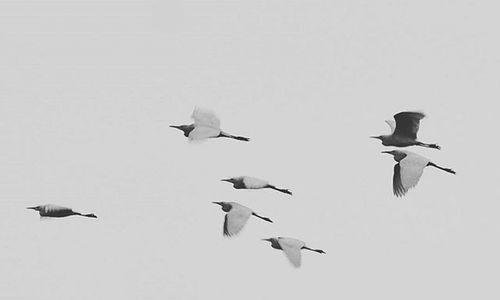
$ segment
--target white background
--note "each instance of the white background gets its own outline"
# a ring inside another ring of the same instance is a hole
[[[500,56],[498,6],[494,1],[263,1],[1,1],[0,11],[0,299],[490,299],[498,299],[499,239],[498,113]],[[422,110],[429,116],[421,122],[419,138],[424,142],[441,144],[442,150],[408,148],[440,165],[457,170],[456,176],[428,167],[417,187],[400,200],[392,195],[393,158],[379,152],[388,149],[367,136],[389,133],[384,120],[403,110]],[[216,111],[226,132],[251,137],[251,143],[223,139],[190,144],[171,124],[190,124],[190,115],[196,104]],[[253,217],[238,237],[231,239],[222,237],[223,212],[212,201],[237,201],[274,220],[273,225]],[[281,253],[259,239],[274,236],[291,236],[305,241],[311,247],[326,250],[326,256],[304,251],[302,268],[295,270]],[[239,175],[256,176],[294,192],[293,197],[270,190],[250,191],[236,190],[219,179]],[[94,212],[99,219],[75,217],[45,221],[26,207],[48,203],[68,206],[83,213]]]

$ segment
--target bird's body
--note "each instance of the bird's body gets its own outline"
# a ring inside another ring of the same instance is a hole
[[[285,254],[293,266],[298,268],[301,264],[301,250],[304,249],[312,251],[319,253],[326,254],[323,250],[318,249],[314,249],[307,247],[305,243],[297,239],[286,237],[272,237],[274,238],[263,239],[263,240],[271,242],[271,247],[275,249],[282,250]]]
[[[292,193],[287,189],[278,188],[273,185],[269,184],[267,181],[253,177],[247,176],[241,176],[237,177],[234,177],[226,179],[222,179],[221,181],[224,181],[232,183],[234,188],[237,189],[261,189],[268,188],[276,190],[287,194],[292,195]]]
[[[41,217],[52,217],[57,218],[70,216],[75,215],[94,218],[98,218],[93,214],[82,214],[78,212],[76,212],[69,208],[50,204],[45,204],[47,205],[43,205],[32,207],[28,207],[28,209],[32,209],[38,211]]]
[[[252,215],[257,217],[268,222],[272,222],[272,220],[266,217],[261,216],[252,211],[250,208],[234,202],[212,202],[221,206],[223,211],[227,213],[225,217],[224,225],[223,230],[223,235],[229,237],[237,235],[242,229],[245,225],[248,220]]]
[[[421,142],[417,140],[417,132],[418,134],[420,120],[426,116],[420,112],[402,112],[394,115],[395,122],[392,120],[386,120],[386,123],[390,126],[391,130],[391,134],[389,135],[372,136],[372,138],[380,139],[385,147],[386,146],[404,147],[411,146],[420,146],[437,149],[440,149],[440,146],[433,144],[428,144]]]
[[[219,138],[221,137],[230,138],[243,141],[249,141],[249,138],[239,136],[235,136],[227,133],[221,130],[220,125],[220,121],[218,117],[212,112],[208,110],[199,108],[195,108],[193,112],[191,117],[194,119],[194,123],[189,125],[172,125],[169,127],[175,128],[181,130],[188,139],[193,140],[201,140],[209,138]]]
[[[394,156],[394,160],[398,162],[394,167],[393,182],[393,192],[395,196],[400,197],[404,196],[408,191],[410,189],[416,186],[423,173],[425,167],[432,166],[455,175],[455,171],[451,169],[441,167],[433,163],[428,159],[422,156],[409,151],[404,151],[394,150],[392,151],[383,151],[382,153],[390,154]]]

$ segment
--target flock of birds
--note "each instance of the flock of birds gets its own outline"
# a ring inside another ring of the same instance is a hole
[[[423,173],[424,167],[431,166],[453,174],[456,174],[452,169],[441,167],[424,157],[409,151],[392,150],[381,152],[393,155],[394,159],[397,163],[394,167],[393,182],[393,192],[396,197],[403,197],[411,188],[415,187]],[[405,147],[418,146],[440,149],[439,145],[423,143],[417,140],[417,133],[419,129],[420,120],[426,116],[420,112],[402,112],[394,115],[395,122],[387,119],[386,123],[391,127],[391,135],[371,136],[382,141],[383,146]],[[181,130],[189,140],[202,140],[210,138],[229,138],[241,141],[247,141],[251,140],[246,137],[232,135],[221,130],[219,118],[212,112],[201,108],[195,108],[192,115],[194,123],[189,125],[169,126]],[[223,235],[227,237],[234,237],[241,231],[250,217],[254,216],[268,222],[273,222],[270,218],[259,215],[251,209],[235,202],[212,202],[221,206],[222,210],[226,213],[223,228]],[[300,267],[301,263],[301,250],[308,250],[324,254],[323,250],[310,248],[301,240],[288,237],[270,237],[262,240],[270,242],[272,248],[282,250],[293,266]],[[234,189],[272,189],[292,196],[292,193],[287,189],[279,188],[266,181],[257,178],[246,176],[241,176],[220,180],[233,184]],[[94,213],[84,214],[76,212],[69,208],[55,205],[48,204],[28,208],[39,212],[41,217],[52,217],[57,218],[75,215],[92,218],[98,218]]]
[[[440,169],[449,173],[456,174],[454,170],[448,168],[444,168],[430,161],[429,159],[409,151],[392,150],[381,152],[393,155],[395,161],[398,162],[394,167],[393,180],[393,192],[395,196],[400,197],[404,196],[411,188],[415,187],[423,173],[424,167],[431,166]],[[385,120],[392,130],[390,135],[371,136],[373,138],[380,139],[384,146],[406,147],[409,146],[419,146],[437,149],[442,149],[437,144],[427,144],[416,140],[421,118],[422,119],[426,116],[420,112],[400,112],[394,116],[395,122],[391,120]]]

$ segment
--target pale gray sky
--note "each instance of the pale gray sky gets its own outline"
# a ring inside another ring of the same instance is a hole
[[[498,4],[492,1],[263,1],[1,1],[0,11],[0,299],[498,299],[499,239],[498,134],[498,114],[500,54]],[[439,164],[457,170],[456,176],[434,169],[426,169],[418,187],[399,200],[392,195],[393,158],[379,153],[387,148],[367,137],[389,132],[384,120],[401,110],[426,111],[419,136],[422,141],[441,144],[442,150],[408,148]],[[220,116],[224,131],[253,138],[250,143],[228,140],[188,143],[181,133],[167,125],[188,123],[195,104],[212,109]],[[253,218],[236,239],[222,238],[223,211],[211,201],[237,201],[274,220],[273,225]],[[311,247],[324,249],[328,255],[304,252],[302,269],[292,269],[284,255],[259,239],[280,235],[302,239]],[[218,179],[241,175],[257,176],[294,191],[293,197],[272,191],[238,191]],[[98,220],[74,217],[45,221],[24,207],[47,203],[64,205],[83,212],[95,212]]]

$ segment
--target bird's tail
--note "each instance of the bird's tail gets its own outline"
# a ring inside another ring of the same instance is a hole
[[[272,185],[268,185],[267,187],[286,194],[292,195],[292,192],[287,189],[284,189],[278,188]]]
[[[430,162],[426,165],[431,166],[432,166],[447,172],[452,174],[456,174],[457,173],[453,170],[449,168],[445,168],[437,165],[431,162]]]
[[[242,141],[246,141],[246,142],[250,141],[250,138],[245,137],[241,136],[237,136],[226,133],[221,131],[219,135],[219,137],[223,137],[230,138]]]
[[[266,217],[261,216],[255,213],[253,213],[251,214],[259,218],[268,222],[272,223],[274,222],[270,219]]]

